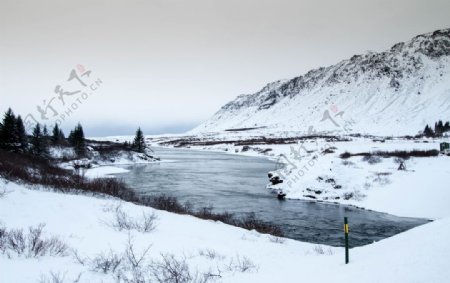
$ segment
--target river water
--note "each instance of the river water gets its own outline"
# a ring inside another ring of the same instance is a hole
[[[165,194],[177,197],[182,203],[188,201],[197,208],[212,205],[217,212],[229,211],[238,216],[242,216],[253,211],[260,220],[276,224],[281,227],[286,237],[307,242],[337,246],[343,246],[343,220],[345,216],[349,218],[350,234],[350,247],[362,246],[386,238],[427,222],[421,219],[398,217],[392,215],[341,205],[321,203],[299,200],[285,200],[281,201],[265,187],[268,182],[267,172],[275,169],[275,163],[264,158],[242,156],[223,153],[182,149],[176,149],[154,148],[154,155],[162,158],[161,163],[124,166],[131,172],[115,175],[121,178],[134,190],[140,194],[147,195]]]

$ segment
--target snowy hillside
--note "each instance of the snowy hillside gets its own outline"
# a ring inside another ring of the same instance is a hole
[[[356,55],[333,66],[312,70],[305,74],[290,80],[273,82],[264,87],[261,91],[253,94],[241,95],[221,108],[214,116],[190,132],[194,134],[209,132],[217,132],[232,129],[255,128],[266,133],[284,131],[307,132],[313,130],[320,132],[343,132],[364,133],[380,135],[413,135],[424,128],[426,124],[433,124],[439,119],[450,120],[450,28],[414,37],[408,42],[395,44],[392,48],[380,53],[371,52],[363,55]]]
[[[48,239],[64,244],[59,252],[31,254],[18,250],[6,242],[0,242],[0,282],[19,282],[23,283],[48,282],[77,282],[81,283],[116,282],[312,282],[447,282],[450,275],[448,263],[450,228],[450,218],[444,218],[370,245],[350,250],[350,264],[345,266],[343,249],[304,243],[282,238],[278,238],[226,225],[219,222],[200,220],[190,216],[178,215],[132,204],[115,199],[56,193],[48,190],[29,189],[22,185],[14,183],[6,183],[0,179],[0,205],[0,230],[9,234],[0,234],[0,238],[29,233],[28,227],[42,227],[42,233],[37,238]],[[143,215],[153,215],[154,230],[143,231],[135,227],[121,229],[117,224],[118,214],[128,221],[142,219]]]

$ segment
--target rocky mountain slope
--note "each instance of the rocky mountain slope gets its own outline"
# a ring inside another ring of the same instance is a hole
[[[333,132],[364,133],[380,135],[413,135],[422,130],[426,124],[434,124],[439,119],[450,120],[450,29],[445,29],[417,36],[407,42],[397,43],[388,50],[378,53],[371,52],[363,55],[357,55],[331,66],[315,69],[294,79],[271,82],[257,93],[241,95],[221,108],[214,116],[190,132],[193,134],[257,128],[253,131],[269,133],[287,131],[306,132]]]

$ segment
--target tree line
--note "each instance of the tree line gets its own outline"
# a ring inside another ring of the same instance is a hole
[[[36,124],[32,130],[32,134],[28,134],[25,128],[23,120],[20,115],[16,116],[10,107],[5,113],[0,124],[0,148],[9,151],[21,153],[27,153],[43,157],[49,157],[49,148],[52,146],[67,147],[73,147],[78,157],[82,157],[86,156],[87,150],[87,146],[83,128],[79,122],[73,130],[71,130],[67,138],[66,138],[62,129],[55,123],[50,134],[46,125]],[[146,146],[143,131],[138,127],[133,143],[126,143],[127,147],[134,151],[144,153],[146,152]]]
[[[427,137],[441,137],[445,132],[449,132],[450,130],[450,122],[448,121],[444,124],[442,120],[440,120],[434,124],[434,129],[427,124],[423,132],[423,134]]]

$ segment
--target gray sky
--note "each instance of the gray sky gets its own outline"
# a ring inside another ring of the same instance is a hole
[[[59,115],[54,117],[54,112],[47,108],[48,123],[54,122],[81,93],[63,97],[66,106],[57,98],[48,104],[55,95],[54,89],[58,84],[66,91],[87,90],[95,79],[100,78],[102,83],[65,119],[62,125],[66,130],[80,120],[90,136],[133,133],[139,124],[146,133],[182,132],[207,119],[223,105],[240,94],[255,92],[271,81],[297,76],[313,68],[333,64],[345,58],[371,50],[381,51],[400,41],[405,41],[418,34],[450,27],[450,0],[378,0],[304,1],[228,0],[224,1],[208,0],[151,0],[143,1],[129,0],[117,1],[111,0],[43,1],[0,0],[0,111],[4,112],[9,106],[24,116],[29,113],[39,120],[38,105],[51,105]],[[75,80],[67,81],[70,71],[80,65],[91,72],[89,77],[80,77],[88,87],[84,88]]]

